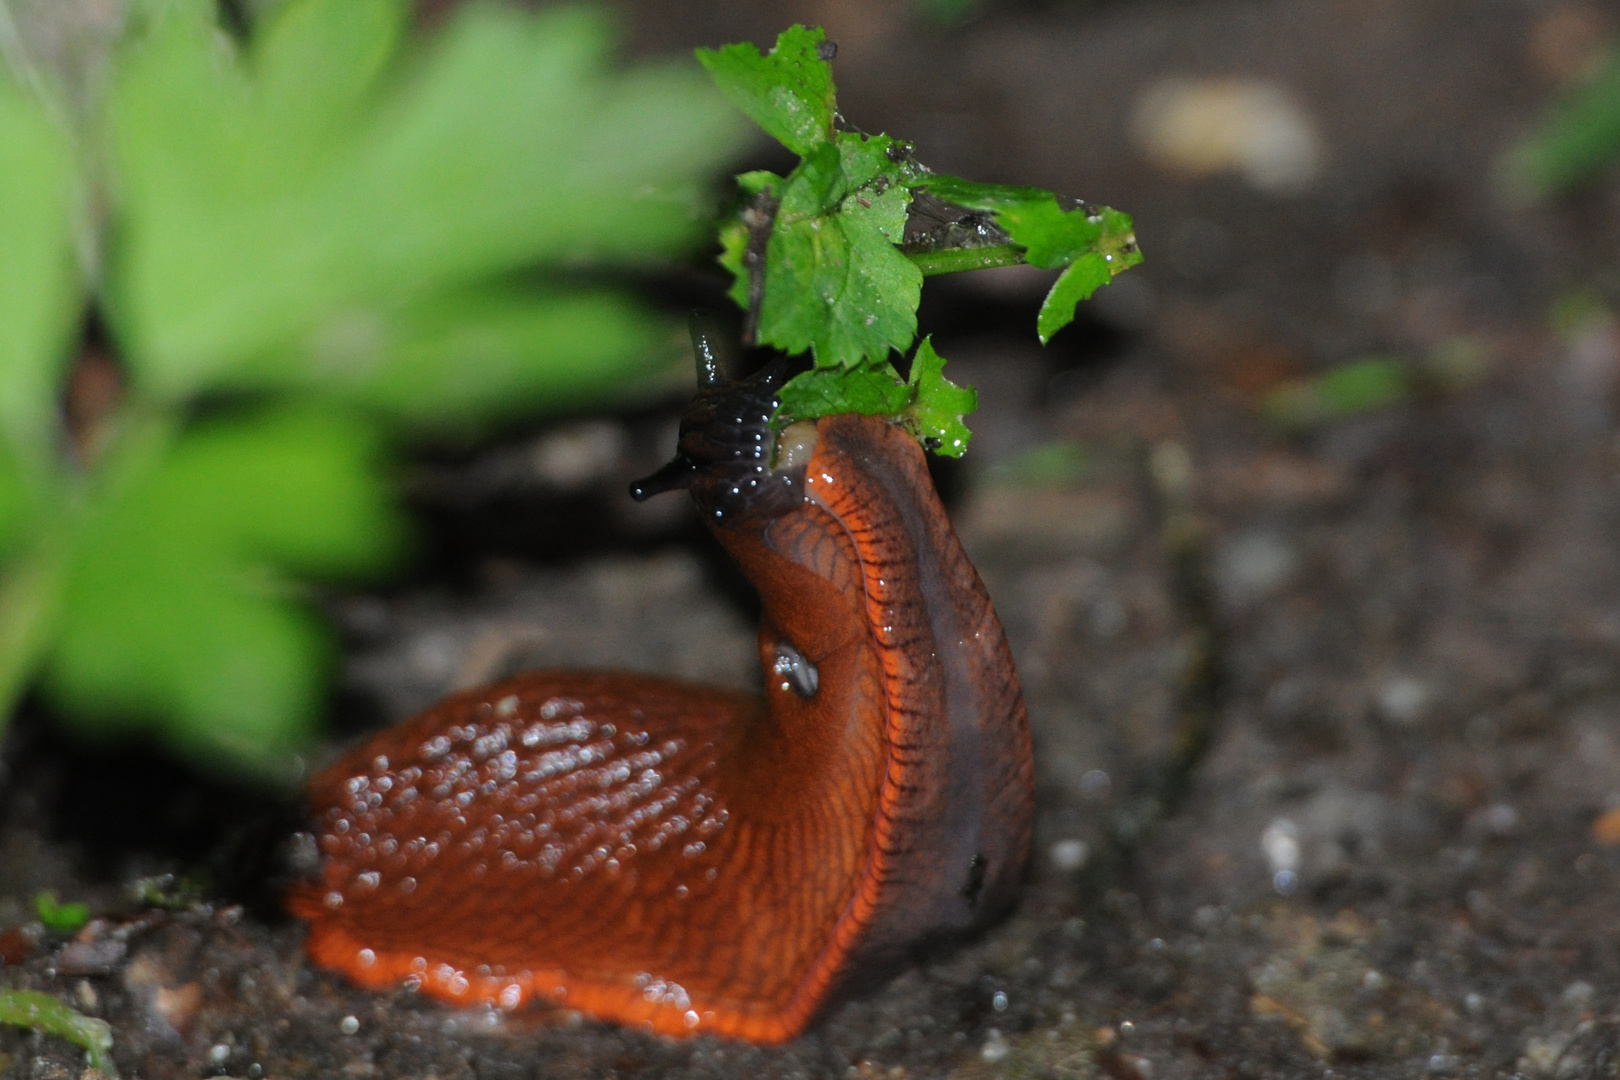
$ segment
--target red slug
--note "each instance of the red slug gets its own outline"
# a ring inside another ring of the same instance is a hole
[[[678,458],[632,492],[639,497],[683,486],[763,598],[759,648],[768,687],[763,698],[627,673],[533,673],[459,695],[377,736],[318,775],[310,785],[324,876],[291,892],[289,907],[308,921],[311,957],[370,988],[407,984],[445,1001],[514,1007],[534,999],[675,1036],[708,1033],[766,1043],[795,1037],[838,989],[928,943],[979,927],[1010,903],[1026,857],[1032,813],[1032,762],[1025,706],[1001,626],[939,503],[915,439],[884,420],[845,414],[793,425],[774,438],[769,423],[782,373],[775,367],[748,381],[705,387],[683,421]]]

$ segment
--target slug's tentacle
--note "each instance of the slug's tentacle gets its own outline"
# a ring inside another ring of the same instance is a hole
[[[321,883],[294,890],[290,906],[309,921],[311,956],[370,987],[410,982],[438,998],[513,1007],[536,998],[674,1035],[706,1032],[770,1043],[797,1035],[842,984],[925,941],[978,926],[1011,901],[1029,843],[1032,771],[1024,705],[1000,625],[938,502],[916,441],[881,419],[838,415],[773,435],[768,422],[787,369],[778,365],[745,382],[703,388],[683,422],[676,461],[638,486],[639,493],[687,487],[713,531],[761,593],[760,661],[767,677],[764,699],[631,674],[537,673],[459,695],[372,740],[318,776],[310,788],[324,860]]]
[[[689,328],[697,370],[697,378],[700,388],[706,389],[722,387],[726,382],[725,370],[717,343],[717,336],[710,318],[697,310],[690,315]]]

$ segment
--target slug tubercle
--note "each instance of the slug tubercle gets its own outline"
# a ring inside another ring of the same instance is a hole
[[[771,433],[769,422],[783,371],[775,366],[748,381],[704,385],[683,423],[677,459],[632,490],[639,497],[682,486],[761,595],[763,698],[630,673],[537,672],[451,697],[418,717],[380,733],[314,778],[309,791],[323,863],[321,882],[294,888],[288,906],[310,923],[309,954],[366,987],[414,986],[437,999],[513,1008],[535,999],[676,1036],[706,1032],[764,1043],[795,1037],[840,988],[925,943],[978,927],[1010,904],[1026,857],[1032,812],[1032,764],[1024,702],[1000,624],[939,503],[915,439],[884,420],[845,414]]]

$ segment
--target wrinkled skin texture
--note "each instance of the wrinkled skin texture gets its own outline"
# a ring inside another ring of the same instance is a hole
[[[833,994],[922,944],[979,927],[1010,903],[1026,856],[1032,809],[1032,767],[1024,703],[1000,625],[938,502],[915,440],[880,419],[825,417],[803,441],[813,452],[789,474],[770,471],[749,426],[762,428],[769,396],[754,386],[739,406],[726,387],[702,394],[683,431],[676,486],[688,486],[716,535],[761,593],[764,698],[623,673],[533,673],[457,696],[369,741],[319,775],[311,785],[323,880],[295,888],[288,903],[311,924],[308,948],[315,960],[371,987],[409,983],[446,1001],[517,1007],[533,998],[672,1035],[707,1033],[777,1043],[800,1033]]]

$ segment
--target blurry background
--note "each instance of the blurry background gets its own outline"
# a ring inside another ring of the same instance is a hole
[[[1147,261],[1105,288],[1046,349],[1034,343],[1034,315],[1049,278],[1020,268],[928,281],[921,318],[957,380],[980,388],[973,451],[937,477],[1013,640],[1036,728],[1041,808],[1030,888],[1017,916],[968,949],[925,963],[784,1050],[655,1043],[616,1031],[453,1016],[404,996],[361,995],[299,966],[297,928],[275,921],[254,859],[275,801],[226,773],[122,742],[102,751],[61,733],[62,704],[35,693],[11,732],[0,814],[0,926],[18,930],[0,981],[49,989],[112,1021],[126,1064],[147,1075],[246,1074],[745,1076],[1605,1076],[1620,1049],[1620,574],[1616,574],[1617,179],[1591,164],[1620,142],[1610,61],[1620,8],[1557,0],[1018,3],[828,1],[812,5],[635,2],[608,9],[635,63],[743,39],[765,45],[790,21],[821,24],[836,42],[840,109],[851,125],[912,140],[925,164],[976,179],[1034,184],[1130,211]],[[621,492],[669,454],[680,390],[607,411],[552,400],[549,419],[507,414],[472,434],[415,436],[396,474],[415,536],[386,588],[324,588],[304,598],[338,627],[337,689],[316,711],[341,734],[407,715],[450,690],[526,666],[619,666],[753,686],[752,601],[673,496],[636,507]],[[609,259],[586,276],[676,335],[684,307],[725,303],[697,238],[652,265]],[[13,39],[90,90],[121,6],[11,1]],[[38,929],[30,899],[45,887],[127,920],[129,883],[197,879],[208,901],[141,926],[69,943]],[[722,197],[725,171],[791,163],[715,120],[684,165]],[[0,1028],[0,1074],[43,1077],[78,1060],[63,1044]],[[1184,786],[1176,730],[1209,735]],[[456,4],[425,4],[418,21],[435,31],[456,25]],[[274,3],[230,8],[238,28]]]

